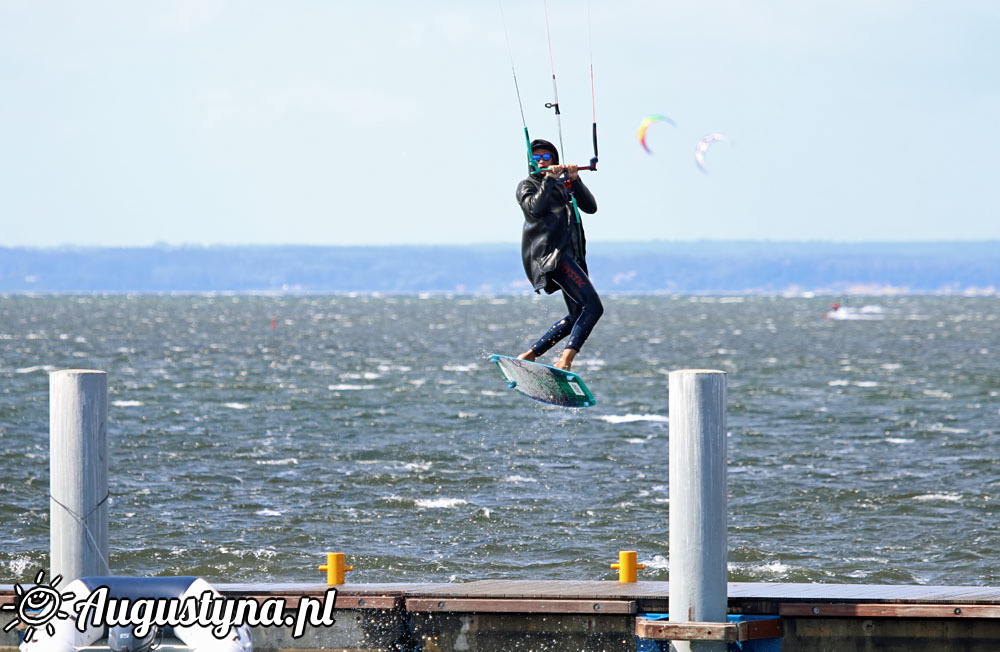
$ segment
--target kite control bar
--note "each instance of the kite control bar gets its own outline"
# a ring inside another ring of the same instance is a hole
[[[593,126],[593,134],[594,156],[589,159],[589,164],[576,166],[578,171],[596,171],[598,160],[597,135],[597,126],[595,122]],[[531,141],[526,125],[524,129],[525,142],[527,147],[529,171],[532,175],[538,173],[543,170],[531,156]]]
[[[588,165],[581,165],[576,167],[578,171],[597,171],[597,157],[592,157]],[[537,171],[540,172],[544,172],[546,168],[539,167]],[[567,165],[562,167],[568,167]]]

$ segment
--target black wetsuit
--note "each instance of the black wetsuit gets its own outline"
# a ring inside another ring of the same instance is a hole
[[[535,291],[550,293],[562,290],[569,313],[555,324],[530,348],[538,357],[564,338],[569,336],[566,347],[579,351],[603,312],[602,302],[589,278],[585,257],[586,242],[582,224],[578,222],[563,180],[535,173],[518,184],[516,195],[525,219],[522,235],[522,260],[526,274]],[[581,211],[592,215],[597,209],[596,200],[579,177],[569,186]]]

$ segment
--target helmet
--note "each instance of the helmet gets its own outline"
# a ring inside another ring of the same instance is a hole
[[[539,148],[543,148],[549,150],[552,154],[552,162],[555,166],[559,164],[559,153],[557,148],[549,141],[542,139],[531,140],[530,147],[532,151]]]
[[[139,638],[131,627],[117,625],[109,628],[108,637],[108,642],[110,649],[115,652],[146,652],[152,649],[155,642],[158,630],[156,626],[151,626],[146,636]]]

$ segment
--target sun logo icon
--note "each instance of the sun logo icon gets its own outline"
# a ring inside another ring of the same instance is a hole
[[[23,623],[26,627],[24,642],[30,642],[37,629],[44,626],[46,632],[50,637],[56,633],[51,621],[56,618],[63,619],[70,618],[70,614],[60,609],[64,600],[71,600],[75,598],[75,594],[71,592],[59,593],[56,588],[62,579],[61,575],[54,578],[47,584],[43,584],[45,571],[41,569],[36,576],[34,586],[25,591],[20,584],[15,584],[14,588],[17,596],[14,604],[7,604],[0,607],[0,611],[16,611],[14,619],[4,627],[3,631],[7,632]]]

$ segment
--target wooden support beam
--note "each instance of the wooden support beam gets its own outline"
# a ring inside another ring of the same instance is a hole
[[[581,614],[599,615],[604,614],[633,614],[637,612],[636,601],[603,600],[520,599],[458,598],[410,598],[406,600],[406,611],[417,612],[456,612]]]
[[[391,596],[372,596],[342,595],[338,594],[334,603],[335,609],[353,609],[394,610],[402,605],[402,598]],[[278,598],[282,599],[287,608],[297,608],[303,598],[320,598],[322,594],[316,595],[295,595],[291,594],[281,595],[263,595],[257,594],[248,596],[262,604],[268,601]]]
[[[779,614],[783,616],[810,617],[852,617],[875,618],[990,618],[995,619],[1000,618],[1000,605],[952,604],[904,604],[870,603],[841,604],[831,603],[781,603],[779,607]]]
[[[781,637],[781,621],[777,618],[743,621],[732,623],[716,623],[694,622],[686,623],[636,618],[636,636],[640,638],[658,640],[739,642],[760,639]]]

